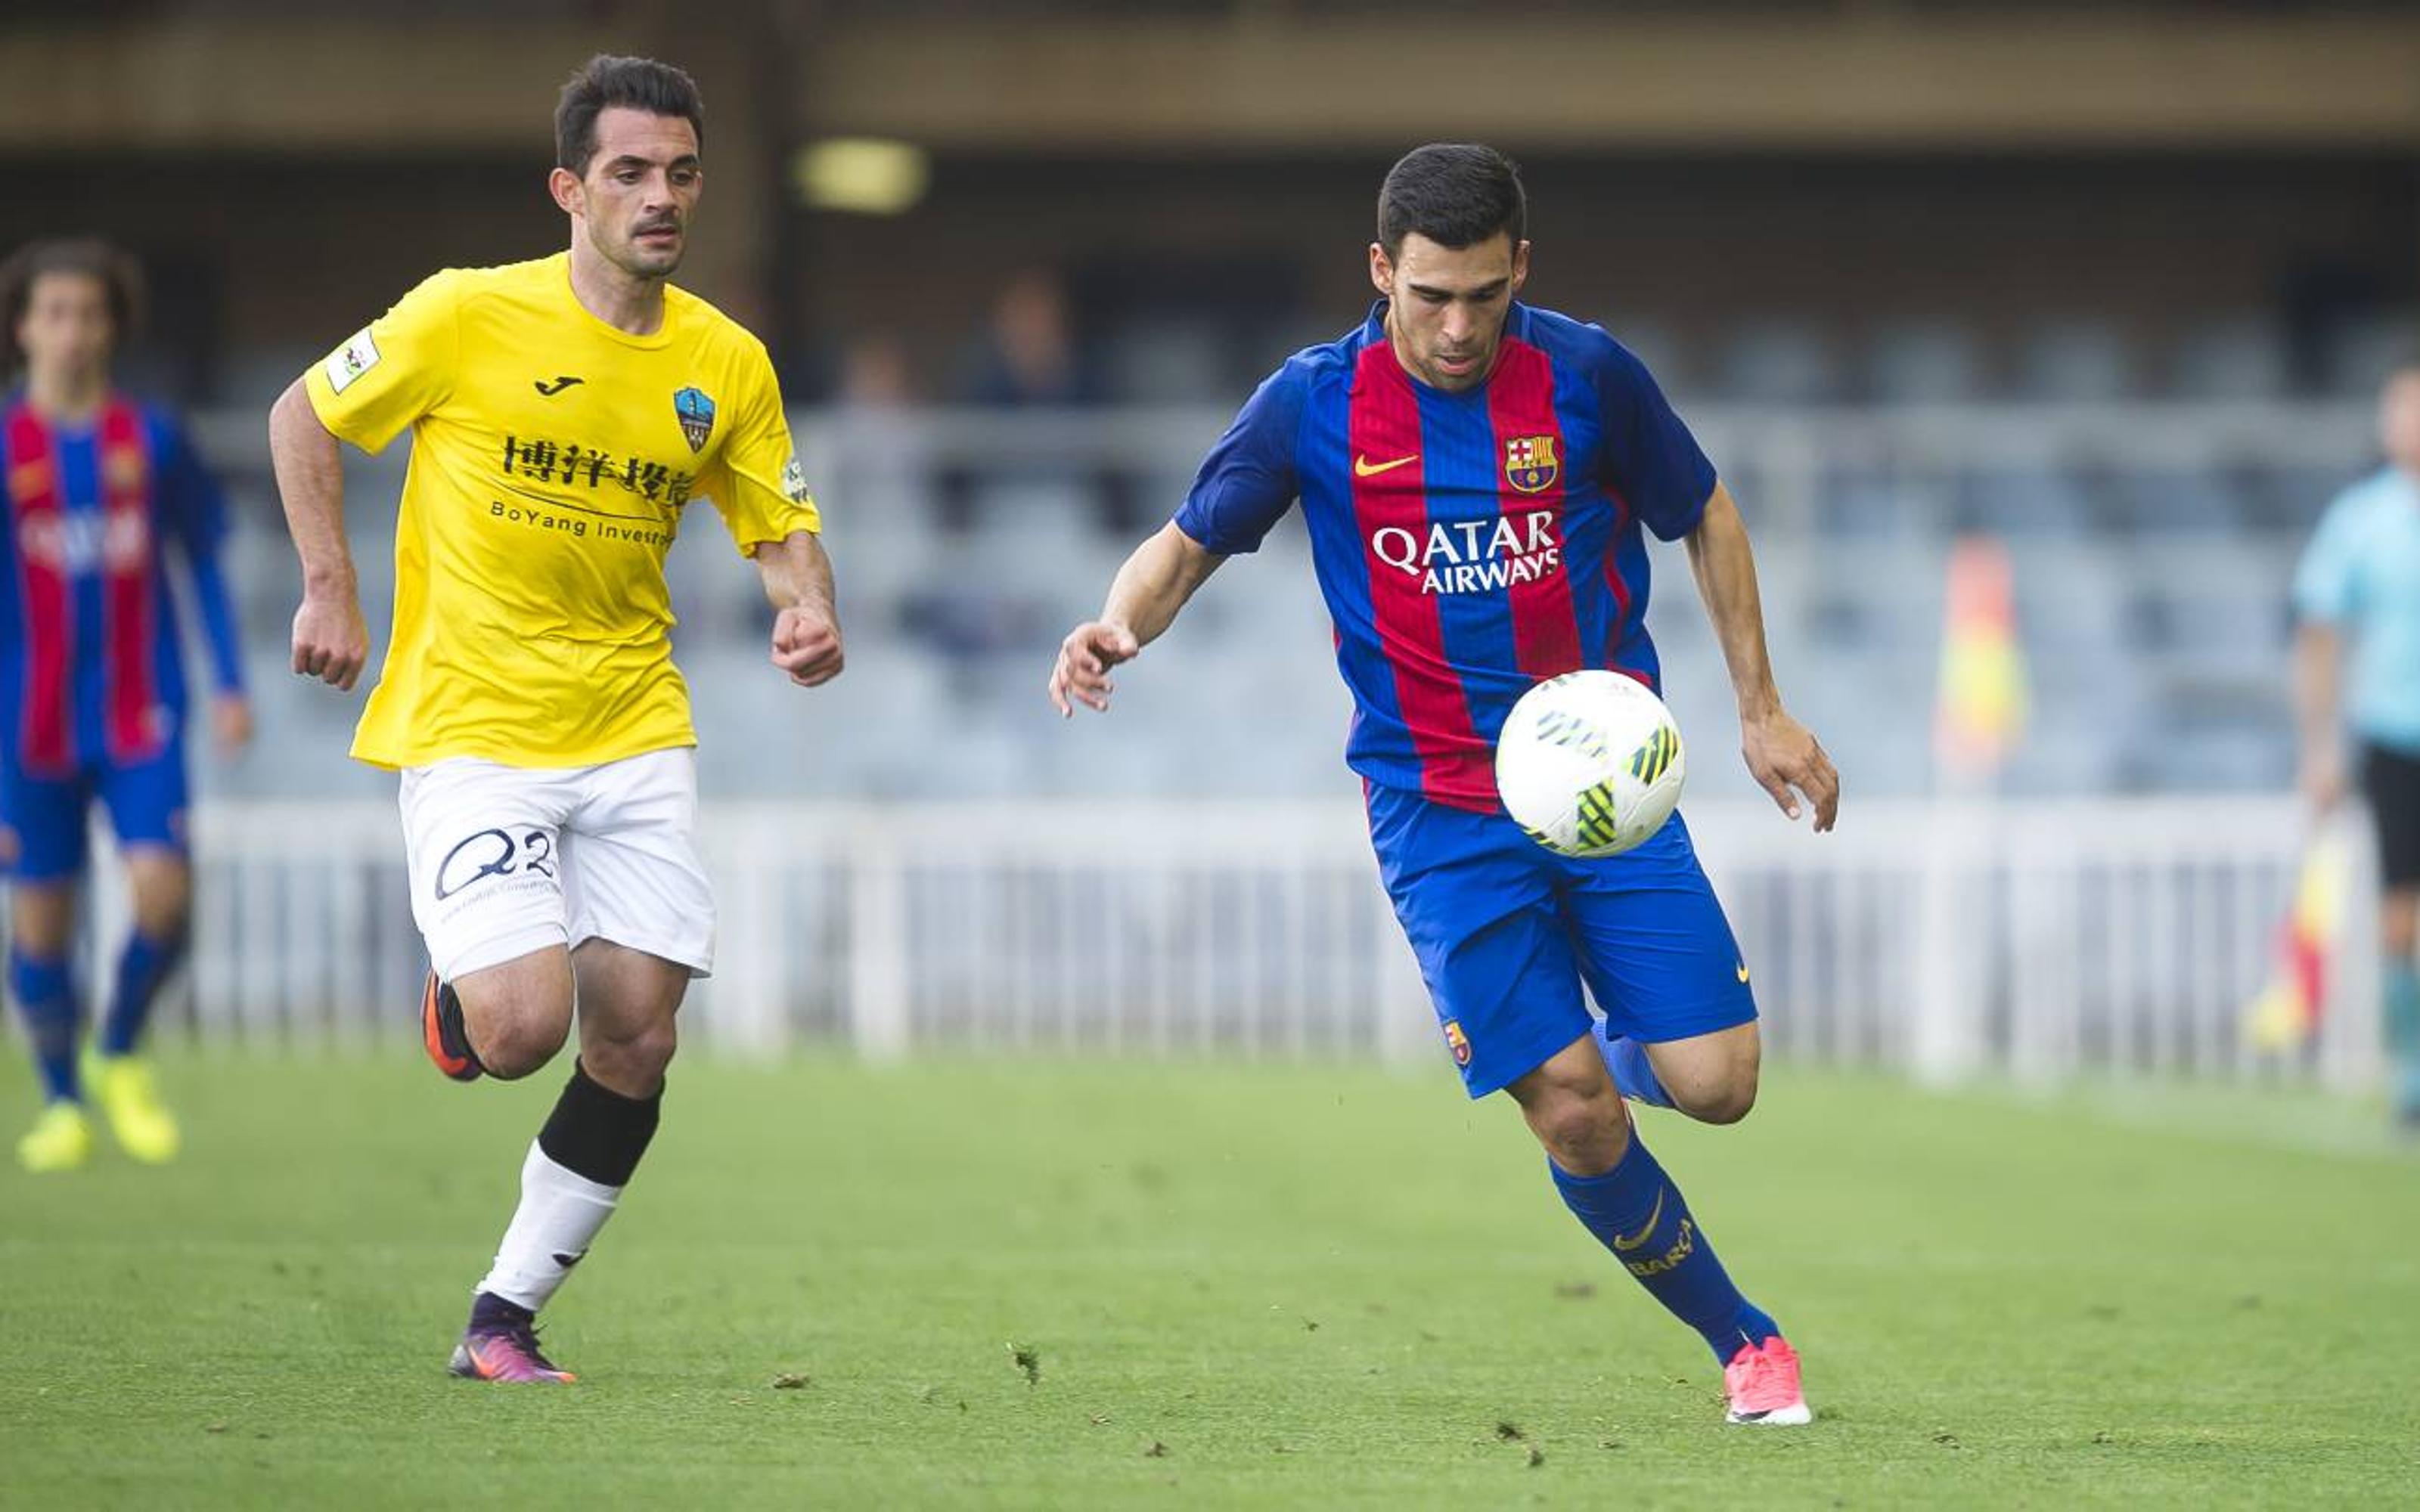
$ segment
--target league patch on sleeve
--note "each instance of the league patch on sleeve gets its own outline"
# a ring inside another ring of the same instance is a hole
[[[782,492],[794,503],[806,503],[810,501],[810,492],[804,470],[796,456],[792,455],[785,463],[781,474]]]
[[[365,327],[327,359],[323,369],[333,393],[342,393],[349,385],[377,364],[380,358],[369,328]]]

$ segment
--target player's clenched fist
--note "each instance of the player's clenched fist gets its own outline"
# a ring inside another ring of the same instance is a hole
[[[1047,687],[1052,702],[1063,717],[1072,717],[1074,702],[1104,713],[1114,685],[1109,675],[1109,668],[1133,658],[1140,649],[1133,632],[1120,625],[1095,621],[1078,625],[1063,640]]]
[[[367,640],[365,625],[357,602],[349,598],[318,598],[306,596],[293,620],[291,669],[299,674],[313,677],[349,692],[366,663]]]
[[[844,654],[839,628],[828,613],[796,607],[781,609],[772,633],[770,660],[800,687],[814,687],[831,680],[843,671]]]

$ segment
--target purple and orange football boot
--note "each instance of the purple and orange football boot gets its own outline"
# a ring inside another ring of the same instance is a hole
[[[470,1044],[458,997],[451,985],[442,981],[433,967],[427,976],[421,1011],[424,1047],[432,1062],[444,1075],[458,1082],[476,1081],[485,1072]]]
[[[534,1313],[484,1291],[474,1301],[470,1323],[450,1360],[449,1370],[453,1375],[468,1379],[507,1382],[571,1383],[577,1376],[553,1365],[539,1350]]]

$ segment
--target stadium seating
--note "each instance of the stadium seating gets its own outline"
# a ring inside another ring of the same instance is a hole
[[[2004,782],[2028,794],[2257,788],[2283,783],[2290,772],[2284,594],[2294,556],[2324,501],[2367,464],[2367,384],[2414,332],[2394,314],[2336,328],[2322,354],[2335,399],[2293,407],[2287,341],[2273,321],[2241,313],[2213,316],[2161,345],[2089,318],[2045,323],[1997,346],[1954,320],[1882,320],[1854,344],[1813,321],[1752,316],[1689,347],[1652,319],[1623,333],[1654,357],[1755,522],[1776,659],[1792,703],[1819,729],[1861,794],[1920,793],[1931,783],[1931,720],[1947,542],[1983,531],[2010,542],[2034,719]],[[1193,405],[1171,440],[1100,442],[1097,454],[973,476],[954,515],[942,509],[935,456],[953,456],[950,412],[818,411],[799,425],[824,499],[850,638],[850,673],[829,691],[795,699],[771,681],[760,648],[770,612],[708,511],[690,518],[668,563],[710,793],[900,797],[1194,792],[1272,797],[1351,792],[1338,761],[1347,714],[1298,521],[1284,522],[1260,555],[1220,573],[1172,634],[1126,676],[1111,720],[1067,731],[1041,700],[1042,679],[1066,626],[1093,611],[1135,537],[1174,501],[1233,404],[1204,342],[1167,344],[1143,332],[1103,364],[1124,401]],[[244,761],[204,773],[205,791],[266,795],[379,793],[382,779],[338,759],[360,704],[287,675],[283,649],[296,580],[254,421],[230,411],[201,425],[237,504],[230,553],[267,738]],[[1692,792],[1736,796],[1751,792],[1730,751],[1728,690],[1678,550],[1659,548],[1653,624],[1683,727],[1703,735]],[[380,628],[392,591],[392,504],[404,467],[402,449],[353,459],[351,517],[365,601]],[[1132,476],[1147,523],[1123,531],[1105,521],[1094,482],[1105,465]],[[1114,408],[1071,427],[1078,440],[1126,423]]]

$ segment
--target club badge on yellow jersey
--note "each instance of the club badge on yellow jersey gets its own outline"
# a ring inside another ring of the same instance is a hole
[[[703,450],[714,428],[716,409],[713,398],[695,387],[684,387],[674,395],[674,402],[684,437],[693,454]]]

